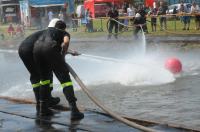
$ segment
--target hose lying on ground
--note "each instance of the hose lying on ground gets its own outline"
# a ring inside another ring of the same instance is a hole
[[[100,103],[100,102],[96,97],[91,94],[84,84],[80,79],[73,69],[72,70],[71,66],[68,65],[68,67],[69,71],[74,78],[80,86],[82,89],[93,102],[103,110],[114,118],[124,123],[124,124],[128,124],[127,125],[140,130],[147,132],[157,132],[159,131],[149,128],[145,127],[141,125],[139,125],[124,118],[116,114],[110,110]]]

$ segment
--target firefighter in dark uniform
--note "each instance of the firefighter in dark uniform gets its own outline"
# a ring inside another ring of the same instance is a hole
[[[117,20],[118,22],[119,13],[115,6],[110,10],[109,11],[107,15],[109,17],[110,17],[109,21],[110,21],[108,29],[109,33],[108,35],[108,39],[110,39],[112,35],[112,31],[114,26],[115,28],[115,34],[114,35],[117,40],[118,34],[118,24]]]
[[[138,39],[138,33],[143,30],[145,29],[146,23],[146,22],[142,16],[138,13],[136,13],[135,18],[133,23],[134,25],[134,33],[133,34],[135,39]]]
[[[29,36],[23,41],[22,42],[19,47],[18,52],[20,57],[28,71],[29,71],[30,75],[30,79],[33,89],[35,95],[36,103],[36,109],[38,114],[39,112],[39,93],[41,84],[40,83],[40,77],[39,72],[33,58],[33,48],[35,43],[38,39],[45,31],[46,30],[42,30],[37,32],[36,32]],[[59,103],[60,102],[60,98],[56,97],[57,98],[52,97],[51,93],[50,95],[50,106],[53,106]],[[53,77],[53,73],[51,76],[51,92],[53,89],[53,83],[52,85]]]
[[[53,71],[60,82],[63,89],[63,92],[69,104],[71,111],[71,118],[72,120],[76,119],[80,119],[84,118],[84,114],[79,111],[76,105],[77,100],[75,96],[72,81],[71,81],[68,69],[68,65],[65,61],[65,54],[67,53],[70,40],[70,35],[69,33],[65,31],[66,27],[66,24],[61,20],[59,20],[54,22],[55,26],[50,26],[48,28],[39,39],[34,46],[33,55],[34,53],[34,59],[36,62],[40,72],[40,78],[42,86],[41,85],[40,94],[40,115],[43,116],[47,115],[51,115],[54,113],[53,112],[49,107],[50,88],[49,87],[51,76],[51,71]],[[50,24],[51,25],[51,21]]]

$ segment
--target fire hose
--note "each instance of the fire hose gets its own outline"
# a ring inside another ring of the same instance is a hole
[[[68,69],[71,74],[82,89],[91,100],[105,112],[111,116],[119,121],[120,121],[125,124],[131,127],[147,132],[158,132],[158,131],[144,126],[137,124],[126,119],[120,116],[112,111],[106,107],[93,95],[91,93],[86,87],[84,84],[73,69],[72,69],[70,65],[68,65]]]

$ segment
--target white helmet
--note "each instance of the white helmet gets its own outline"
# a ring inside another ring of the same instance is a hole
[[[135,18],[138,18],[142,16],[138,13],[136,13]]]
[[[48,27],[55,27],[55,26],[58,21],[62,21],[61,20],[57,18],[53,18],[55,19],[52,19],[49,23]]]

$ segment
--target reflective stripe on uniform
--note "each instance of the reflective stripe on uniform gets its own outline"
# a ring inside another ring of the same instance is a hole
[[[72,82],[64,82],[66,83],[62,83],[61,85],[64,89],[64,87],[72,86],[73,85]]]
[[[33,89],[34,88],[36,88],[42,85],[39,83],[34,83],[36,84],[32,84]]]
[[[45,81],[40,81],[41,86],[42,85],[45,85],[50,84],[50,80],[43,80]]]

